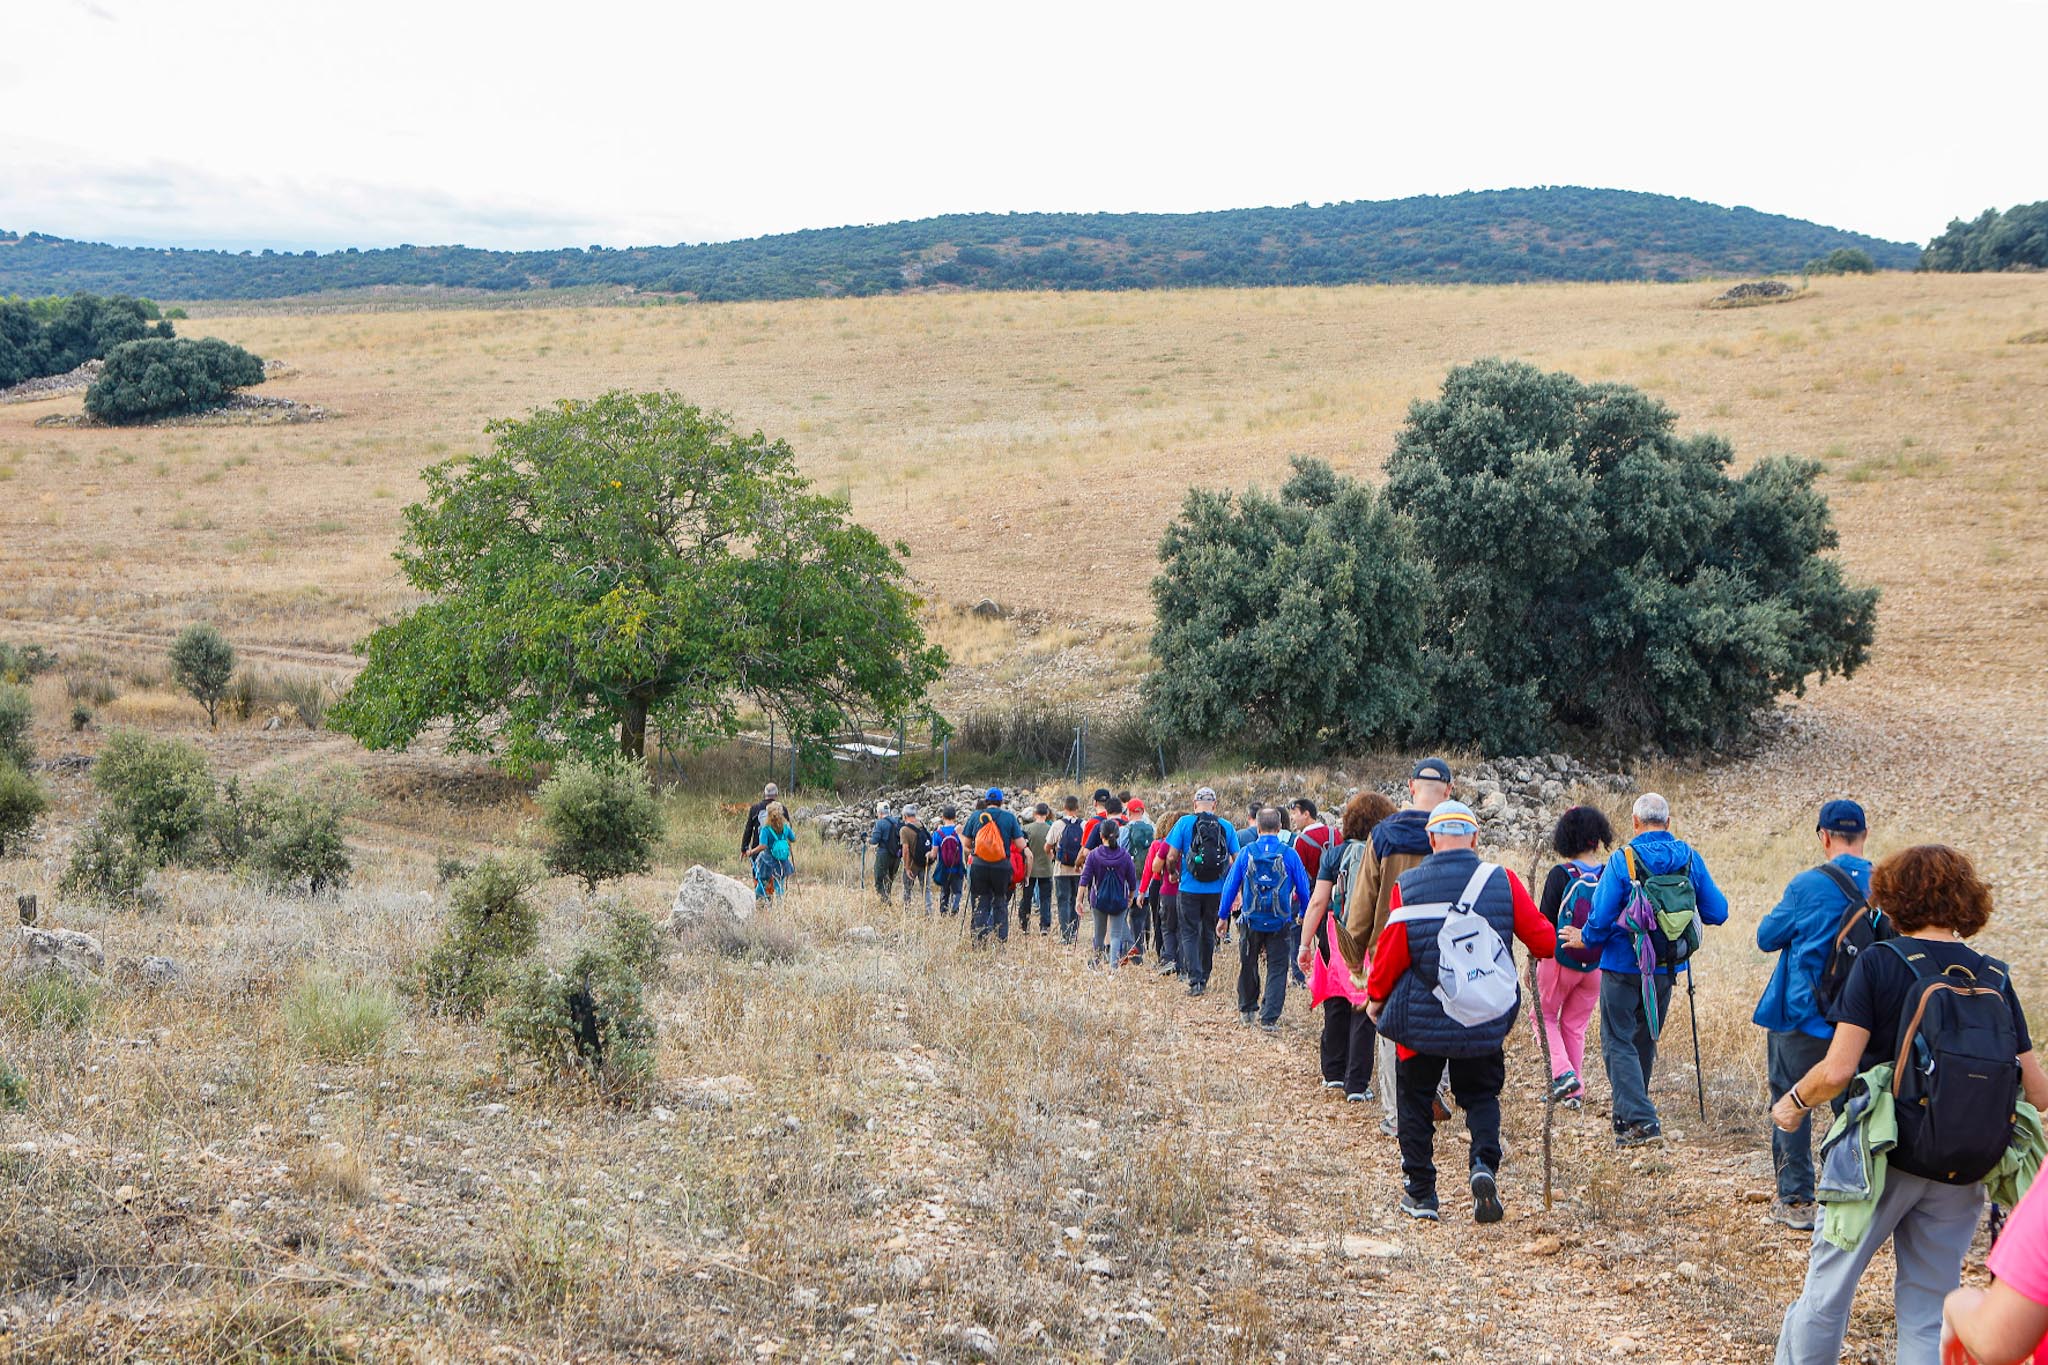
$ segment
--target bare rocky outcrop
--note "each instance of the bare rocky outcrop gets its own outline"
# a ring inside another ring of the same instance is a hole
[[[79,980],[96,979],[105,971],[105,954],[99,941],[91,935],[79,931],[22,926],[15,952],[7,968],[7,975],[19,977],[45,972],[60,972]]]
[[[747,921],[754,911],[754,897],[752,889],[736,879],[716,872],[701,865],[693,865],[683,876],[674,897],[668,923],[669,933],[680,934],[705,922],[723,918],[739,924]]]

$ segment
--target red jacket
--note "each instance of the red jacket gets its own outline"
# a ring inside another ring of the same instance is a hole
[[[1373,950],[1367,980],[1367,996],[1373,1003],[1385,1003],[1400,978],[1411,966],[1406,925],[1390,924],[1382,933]],[[1504,867],[1513,904],[1515,936],[1534,957],[1552,958],[1556,947],[1556,931],[1542,913],[1517,875]],[[1401,907],[1401,891],[1397,880],[1393,885],[1390,912]],[[1416,1055],[1407,1048],[1397,1046],[1397,1055],[1404,1058]]]

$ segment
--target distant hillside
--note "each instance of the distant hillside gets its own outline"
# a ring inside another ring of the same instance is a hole
[[[85,290],[180,300],[280,297],[377,286],[457,287],[504,291],[608,284],[720,300],[878,294],[923,289],[1133,289],[1206,285],[1656,280],[1790,271],[1837,248],[1860,247],[1882,268],[1911,269],[1919,263],[1919,248],[1754,210],[1626,191],[1555,187],[1326,205],[1177,214],[982,214],[800,232],[724,243],[641,248],[500,252],[453,246],[294,254],[113,247],[45,236],[0,234],[0,294],[40,295]]]

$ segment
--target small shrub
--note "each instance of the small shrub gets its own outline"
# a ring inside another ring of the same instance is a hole
[[[98,1005],[99,987],[59,970],[42,970],[34,972],[12,984],[4,997],[4,1010],[17,1026],[25,1031],[61,1030],[76,1031],[89,1023]]]
[[[253,812],[247,856],[248,867],[266,884],[277,889],[300,888],[316,896],[345,885],[354,863],[341,829],[356,800],[352,784],[342,776],[331,772],[298,780],[276,779],[258,785],[250,802]]]
[[[662,963],[663,933],[654,920],[623,901],[609,899],[600,906],[604,920],[602,942],[627,968],[646,979],[660,970]]]
[[[800,944],[786,924],[757,916],[745,921],[737,921],[724,916],[709,916],[690,928],[680,937],[681,950],[706,952],[728,959],[762,965],[794,961],[800,954]]]
[[[468,876],[476,866],[465,859],[451,855],[439,855],[436,860],[436,874],[438,883],[444,886],[460,881]]]
[[[219,707],[234,674],[236,655],[232,646],[216,628],[207,623],[194,623],[180,633],[170,649],[171,677],[176,684],[204,706],[211,726],[217,726]]]
[[[107,356],[103,370],[86,391],[85,411],[97,421],[119,424],[178,414],[218,405],[235,389],[264,381],[263,362],[247,350],[213,337],[201,340],[148,338],[117,345]]]
[[[555,874],[578,877],[592,893],[600,882],[649,870],[653,849],[661,833],[661,813],[649,785],[643,761],[613,754],[593,760],[573,758],[563,763],[539,789],[535,797],[541,808],[548,869]]]
[[[0,1058],[0,1110],[17,1111],[26,1109],[28,1101],[28,1083],[26,1077],[9,1061]]]
[[[429,952],[420,967],[420,993],[438,1011],[464,1017],[480,1017],[507,986],[511,964],[532,951],[538,940],[539,913],[525,896],[541,879],[541,870],[530,861],[488,857],[455,884],[441,941]]]
[[[56,655],[37,644],[19,645],[0,641],[0,681],[11,683],[22,683],[54,667],[57,662]]]
[[[554,1198],[517,1202],[505,1222],[498,1256],[500,1277],[513,1300],[524,1313],[557,1311],[595,1280],[603,1263],[601,1240],[596,1226]]]
[[[645,1008],[641,978],[608,943],[584,943],[565,969],[537,963],[514,983],[508,1005],[498,1015],[505,1048],[512,1057],[527,1059],[552,1078],[589,1082],[605,1098],[624,1098],[640,1089],[653,1072],[654,1025]]]
[[[70,716],[70,722],[74,733],[82,733],[91,723],[94,717],[94,710],[82,700],[74,704]]]
[[[292,1041],[304,1051],[325,1059],[343,1061],[365,1059],[380,1053],[401,1015],[395,994],[382,985],[349,981],[330,969],[317,967],[308,971],[285,999],[283,1009],[285,1027]]]
[[[25,770],[35,762],[31,731],[33,716],[32,699],[27,688],[15,683],[0,683],[0,761],[7,761]]]
[[[121,695],[119,686],[111,674],[102,669],[88,673],[67,675],[65,682],[67,699],[93,708],[101,708],[111,703]]]
[[[132,905],[139,900],[154,866],[131,835],[100,818],[93,818],[82,828],[66,869],[59,881],[59,890],[67,896],[112,905]]]
[[[113,826],[131,836],[144,855],[156,864],[188,860],[210,829],[215,792],[203,752],[189,741],[125,730],[116,732],[104,746],[93,769],[92,782],[107,803],[106,815]]]
[[[0,758],[0,856],[18,848],[31,832],[35,824],[48,807],[48,799],[39,782],[9,759]]]

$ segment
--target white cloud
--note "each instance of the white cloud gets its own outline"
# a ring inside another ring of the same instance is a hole
[[[1053,0],[1031,7],[629,3],[456,5],[425,0],[279,5],[272,0],[182,0],[174,6],[75,0],[10,13],[0,96],[17,115],[0,132],[0,226],[101,239],[315,245],[458,241],[494,247],[660,243],[977,210],[1187,210],[1563,182],[1652,190],[1794,214],[1899,239],[1924,240],[1954,215],[2042,196],[2033,157],[2013,145],[2034,122],[2035,55],[2048,48],[2048,5],[1991,0],[1942,25],[1896,0],[1826,10],[1735,0],[1711,9],[1633,4],[1413,6],[1279,3],[1217,11]]]

